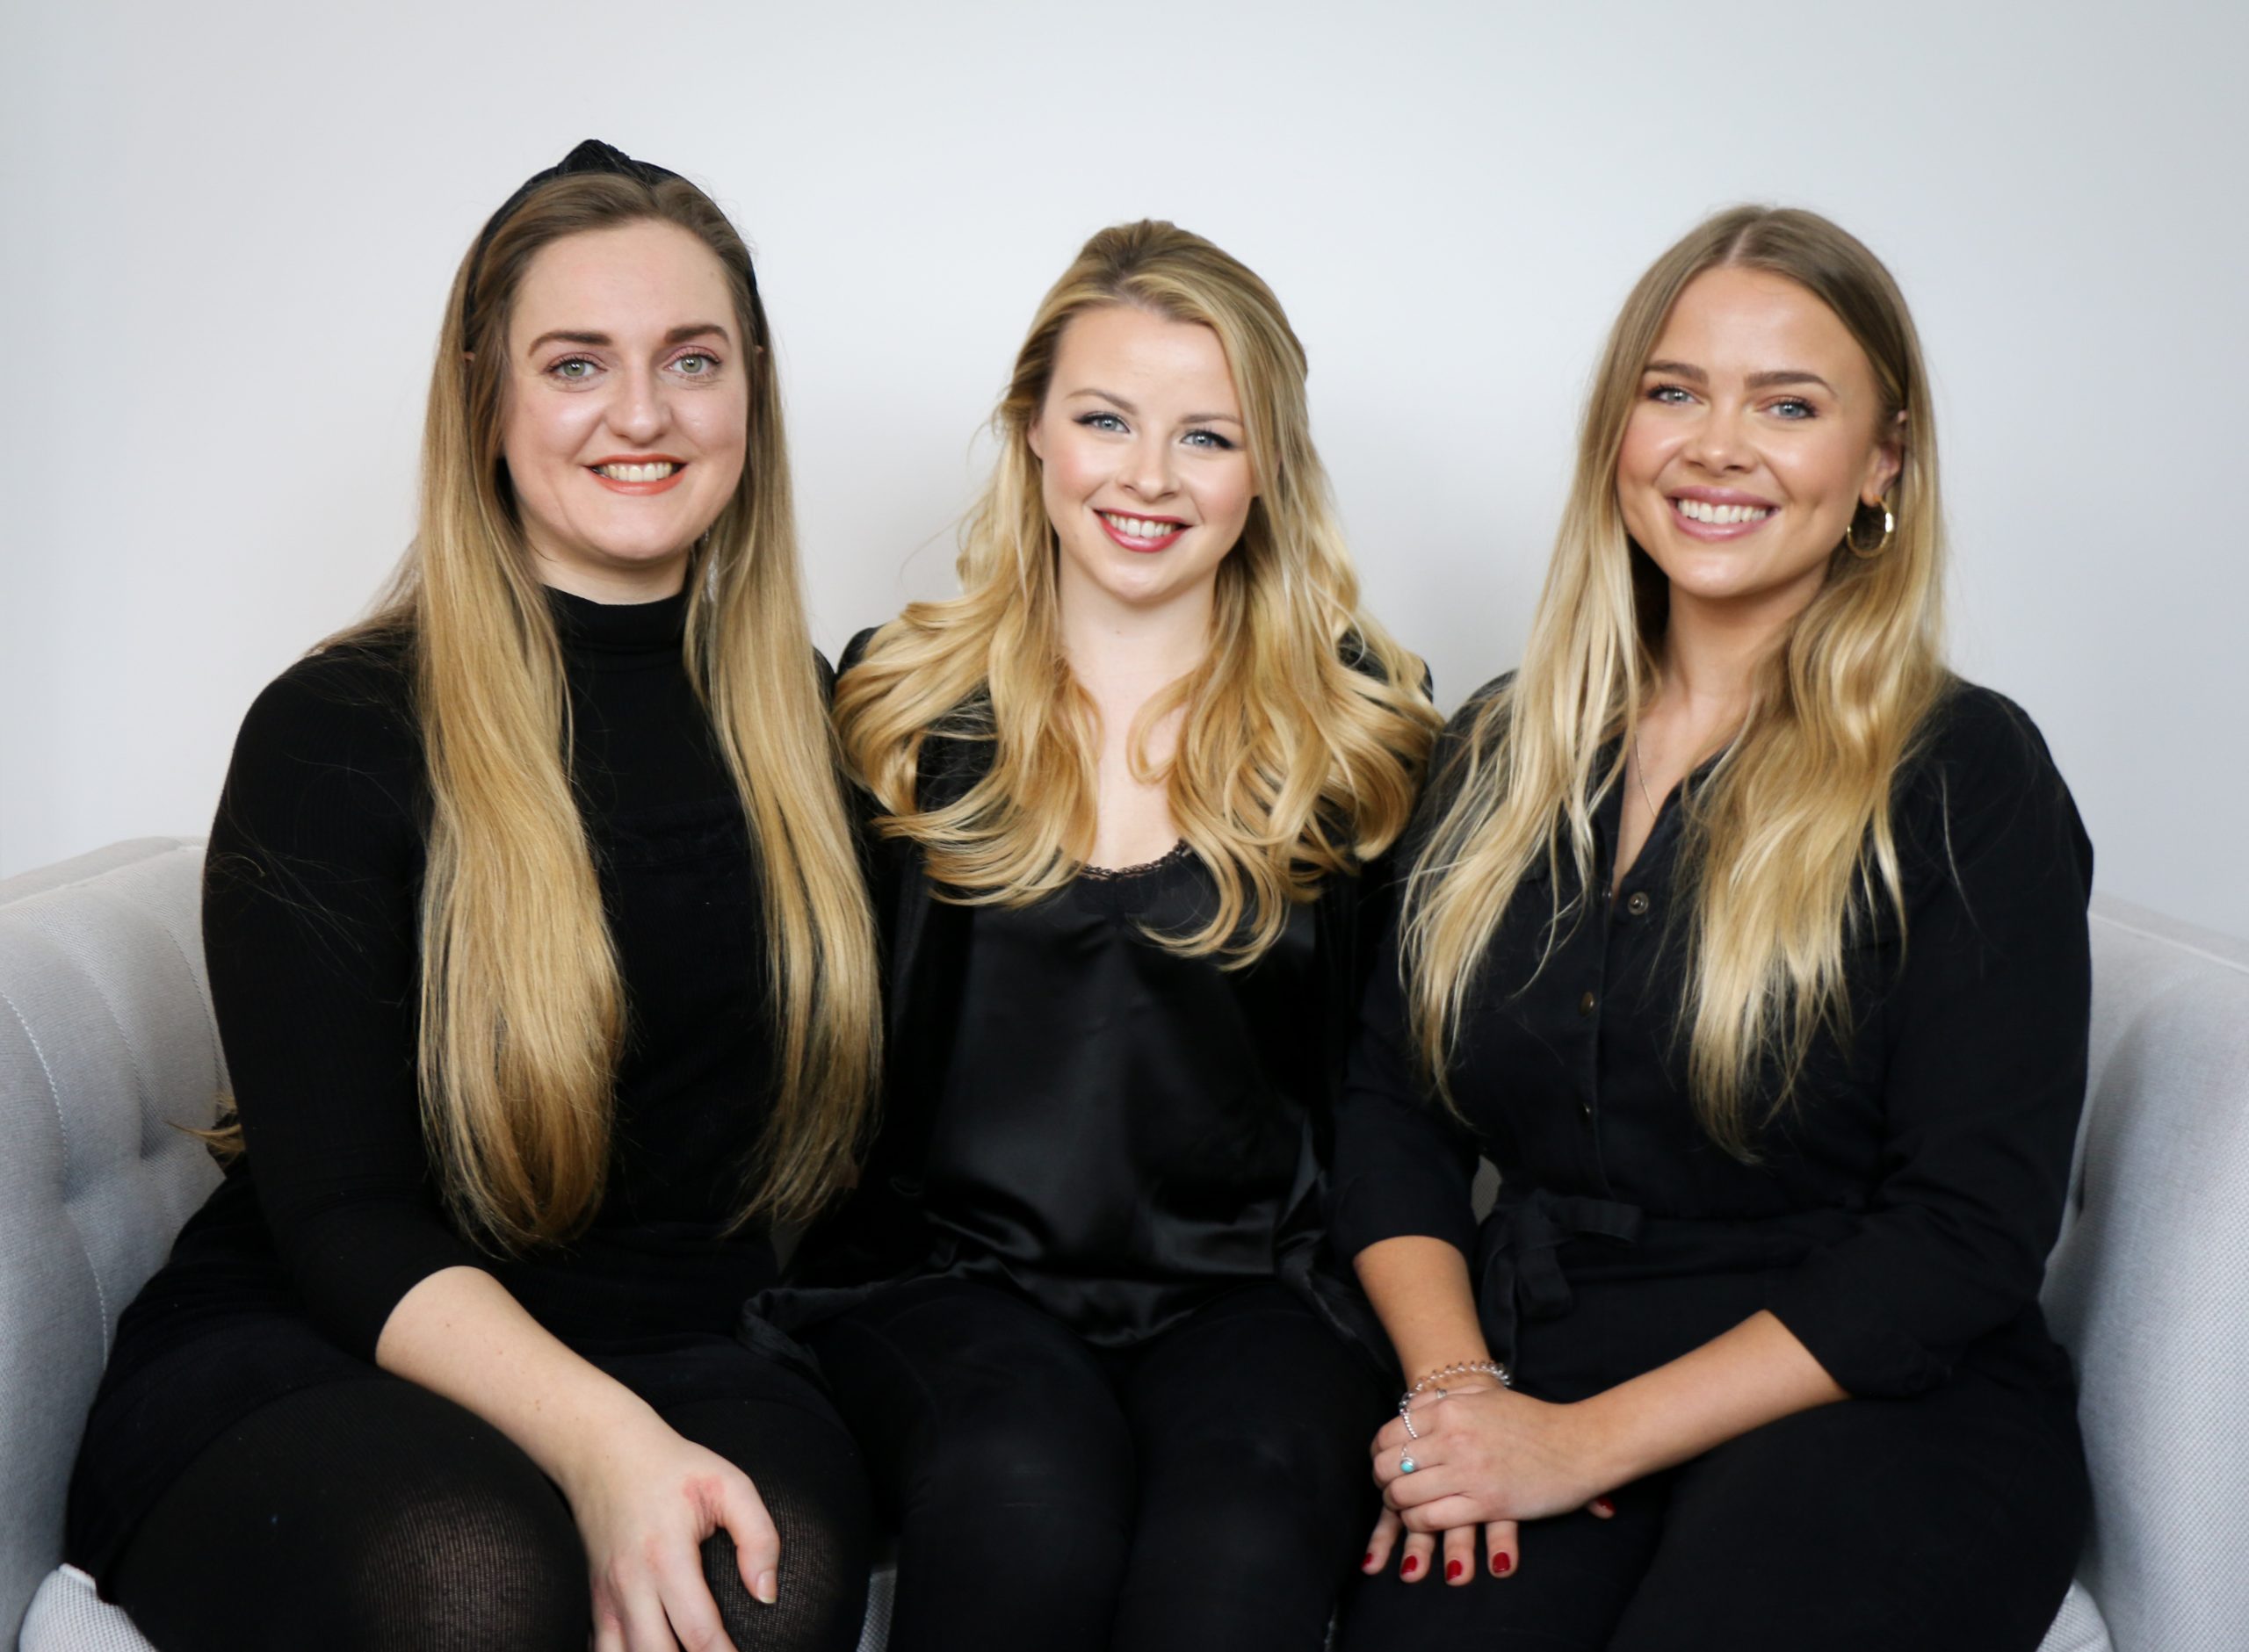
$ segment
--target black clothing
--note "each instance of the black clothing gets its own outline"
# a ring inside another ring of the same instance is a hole
[[[806,1333],[866,1451],[878,1497],[900,1529],[894,1647],[1318,1648],[1338,1583],[1371,1525],[1365,1444],[1382,1418],[1385,1388],[1363,1299],[1320,1265],[1320,1188],[1334,1098],[1377,915],[1367,899],[1378,877],[1332,876],[1257,961],[1233,970],[1163,949],[1148,933],[1198,929],[1216,892],[1199,859],[1176,851],[1146,867],[1088,876],[1017,911],[940,901],[917,847],[877,837],[871,849],[890,976],[887,1110],[857,1191],[835,1219],[807,1237],[797,1283],[751,1308]],[[958,800],[987,772],[992,749],[973,701],[923,743],[915,802],[925,811]]]
[[[200,1452],[264,1408],[302,1388],[372,1376],[374,1344],[397,1301],[428,1274],[457,1264],[484,1267],[553,1334],[598,1364],[616,1358],[714,1401],[736,1392],[748,1356],[728,1338],[743,1296],[773,1280],[775,1253],[763,1227],[727,1231],[749,1187],[753,1148],[768,1114],[770,1051],[758,884],[746,819],[681,653],[686,599],[611,607],[552,592],[572,703],[571,772],[625,985],[627,1021],[604,1196],[589,1230],[568,1244],[499,1259],[468,1241],[446,1216],[423,1138],[416,1082],[417,916],[429,804],[407,644],[376,641],[332,648],[294,665],[258,697],[240,735],[207,852],[204,928],[213,998],[248,1147],[122,1319],[74,1478],[68,1534],[69,1557],[100,1577],[147,1511]]]
[[[1480,1574],[1464,1587],[1399,1580],[1395,1557],[1382,1576],[1357,1579],[1346,1595],[1338,1652],[1421,1652],[1452,1647],[1493,1652],[1994,1652],[2038,1648],[2067,1589],[2087,1515],[2089,1492],[2068,1394],[2013,1389],[1978,1373],[1968,1373],[1912,1400],[1858,1400],[1792,1415],[1616,1492],[1609,1520],[1578,1511],[1522,1527],[1519,1566],[1504,1579]]]
[[[1377,1509],[1365,1454],[1389,1396],[1373,1365],[1291,1292],[1269,1281],[1233,1290],[1130,1347],[1096,1347],[1012,1291],[958,1278],[896,1285],[810,1332],[900,1536],[892,1652],[952,1648],[1211,1652],[1320,1648],[1339,1583],[1362,1551]]]
[[[408,1381],[374,1372],[299,1390],[239,1420],[165,1490],[126,1546],[105,1587],[164,1652],[584,1652],[591,1629],[586,1550],[564,1499],[526,1454],[470,1411]],[[712,1347],[730,1379],[723,1397],[680,1380],[673,1349],[604,1365],[646,1396],[676,1432],[740,1465],[757,1486],[781,1541],[775,1605],[756,1604],[741,1582],[732,1540],[723,1531],[704,1542],[704,1573],[737,1652],[856,1645],[864,1605],[871,1519],[854,1442],[819,1390],[795,1373],[727,1343]],[[320,1333],[299,1320],[293,1334],[315,1339]]]
[[[1752,1165],[1715,1147],[1689,1106],[1679,1014],[1685,960],[1685,891],[1676,886],[1681,803],[1667,797],[1645,846],[1609,899],[1621,794],[1613,788],[1595,816],[1599,884],[1538,967],[1552,897],[1543,877],[1524,887],[1503,917],[1472,987],[1451,1078],[1466,1129],[1427,1099],[1409,1062],[1394,941],[1377,965],[1340,1121],[1332,1224],[1343,1253],[1409,1233],[1449,1240],[1470,1257],[1485,1331],[1526,1393],[1573,1401],[1671,1360],[1767,1308],[1859,1400],[1940,1396],[1972,1374],[1994,1385],[2065,1465],[2079,1464],[2069,1361],[2046,1331],[2036,1295],[2059,1223],[2086,1077],[2090,978],[2086,919],[2092,854],[2069,795],[2028,717],[1997,694],[1960,684],[1935,714],[1921,753],[1898,778],[1893,812],[1908,913],[1903,936],[1885,903],[1845,949],[1852,1025],[1819,1036],[1795,1100],[1760,1132]],[[2018,1496],[2040,1498],[2066,1583],[2085,1502],[2024,1475]],[[2007,1569],[1986,1547],[1985,1586],[2057,1605],[2046,1576]],[[1481,695],[1454,720],[1420,818],[1432,822],[1448,803],[1447,754],[1457,751]],[[1501,1196],[1479,1229],[1470,1214],[1470,1182],[1479,1151],[1501,1171]],[[1971,1442],[1949,1460],[1963,1485],[1992,1467]],[[1885,1574],[1869,1569],[1862,1591],[1833,1602],[1879,1603]],[[1526,1569],[1534,1564],[1541,1524],[1525,1533]],[[1842,1421],[1804,1425],[1860,1438]]]
[[[1219,1289],[1271,1278],[1284,1224],[1308,1220],[1317,1201],[1307,1129],[1326,1082],[1299,1033],[1303,1006],[1317,998],[1315,915],[1299,908],[1276,943],[1249,969],[1228,970],[1212,957],[1182,957],[1151,944],[1143,932],[1192,933],[1216,906],[1208,872],[1183,847],[1146,867],[1082,874],[1065,891],[1025,908],[971,908],[958,1032],[930,1136],[922,1200],[935,1243],[926,1272],[1003,1280],[1093,1343],[1121,1346],[1166,1330]]]
[[[769,1324],[794,1331],[856,1304],[885,1282],[948,1273],[1009,1282],[1095,1340],[1116,1345],[1156,1332],[1197,1304],[1251,1278],[1279,1278],[1338,1329],[1386,1361],[1387,1345],[1356,1288],[1324,1252],[1319,1208],[1334,1107],[1374,942],[1383,925],[1386,880],[1377,873],[1327,878],[1315,901],[1291,909],[1284,935],[1252,965],[1233,970],[1163,949],[1139,932],[1146,922],[1191,924],[1214,894],[1199,860],[1178,853],[1122,876],[1081,877],[1068,889],[1017,913],[940,900],[911,841],[872,836],[871,884],[886,950],[887,1065],[883,1124],[853,1195],[806,1238],[787,1285],[753,1302],[744,1329],[753,1342]],[[974,702],[924,740],[917,778],[917,806],[934,811],[963,797],[989,768]],[[848,673],[872,636],[856,637],[839,667]]]

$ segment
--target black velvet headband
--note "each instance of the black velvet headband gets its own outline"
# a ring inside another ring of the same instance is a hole
[[[580,142],[559,162],[535,174],[523,183],[486,222],[476,242],[472,266],[472,299],[488,249],[497,233],[538,189],[555,179],[567,177],[603,174],[622,177],[651,186],[680,176],[656,164],[632,158],[611,145],[598,140],[588,139]],[[757,292],[754,267],[749,274],[753,298]]]

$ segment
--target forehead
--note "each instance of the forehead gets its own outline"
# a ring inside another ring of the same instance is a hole
[[[1131,305],[1110,305],[1080,314],[1066,326],[1058,344],[1053,387],[1065,395],[1081,388],[1097,387],[1143,399],[1173,393],[1193,401],[1204,412],[1236,411],[1236,399],[1224,349],[1215,330],[1201,323],[1172,320]]]
[[[534,254],[516,296],[510,323],[511,342],[522,343],[551,330],[599,332],[618,339],[663,333],[683,323],[711,321],[732,329],[735,322],[729,284],[717,256],[691,232],[666,221],[642,220],[567,235],[547,244]]]
[[[1651,358],[1682,361],[1715,372],[1750,372],[1796,369],[1815,372],[1834,382],[1833,373],[1856,373],[1871,382],[1872,370],[1862,349],[1833,310],[1801,284],[1767,271],[1721,266],[1701,273],[1681,291],[1660,332]]]

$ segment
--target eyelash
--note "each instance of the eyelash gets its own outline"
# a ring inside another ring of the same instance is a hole
[[[1818,417],[1818,411],[1810,401],[1799,397],[1786,397],[1768,405],[1767,410],[1792,422],[1807,421]],[[1694,393],[1686,387],[1673,384],[1660,384],[1648,390],[1646,400],[1667,406],[1679,406]],[[1784,408],[1799,409],[1794,413],[1782,413]]]
[[[602,364],[582,355],[574,355],[552,363],[545,371],[547,376],[565,384],[582,384],[589,382]],[[689,361],[701,361],[709,364],[702,371],[681,375],[691,380],[703,380],[715,378],[725,364],[714,352],[705,348],[685,351],[668,364],[676,369]],[[575,365],[582,365],[595,371],[588,373],[573,375],[563,370]]]
[[[1113,428],[1119,430],[1125,429],[1122,418],[1114,413],[1097,411],[1078,415],[1074,422],[1089,429]],[[1214,451],[1233,451],[1237,444],[1214,429],[1199,429],[1183,433],[1182,441],[1193,442],[1197,438],[1204,438],[1208,448]]]

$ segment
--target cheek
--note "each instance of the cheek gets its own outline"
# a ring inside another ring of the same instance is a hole
[[[1099,452],[1070,431],[1058,433],[1049,429],[1041,439],[1045,456],[1041,466],[1042,494],[1051,516],[1059,516],[1066,509],[1078,505],[1099,489],[1106,477]]]

